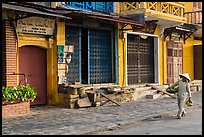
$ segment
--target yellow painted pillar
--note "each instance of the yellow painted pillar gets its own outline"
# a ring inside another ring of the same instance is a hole
[[[160,63],[159,67],[160,75],[159,74],[160,84],[164,84],[164,74],[165,76],[164,71],[166,66],[164,66],[164,61],[165,63],[164,59],[164,55],[165,57],[164,52],[164,41],[165,43],[163,35],[161,37],[160,35],[161,29],[160,25],[157,25],[154,35],[158,35],[159,37],[158,36],[159,40],[159,65]]]
[[[52,47],[50,47],[47,51],[47,59],[48,57],[47,64],[47,69],[48,73],[47,78],[48,84],[47,88],[48,94],[48,104],[51,105],[59,105],[61,100],[59,97],[57,81],[57,45],[65,45],[65,22],[58,19],[57,18],[56,25],[57,27],[56,38]]]
[[[162,63],[162,65],[160,65],[160,76],[161,84],[167,84],[167,49],[166,42],[170,40],[169,39],[168,35],[164,41],[164,34],[163,36],[159,38],[159,42],[161,43],[160,45],[161,47],[159,48],[161,53],[160,54],[161,59],[160,63]]]
[[[126,71],[127,67],[127,64],[126,59],[127,61],[126,57],[127,51],[126,52],[127,47],[126,42],[127,39],[122,31],[120,31],[118,33],[118,45],[119,61],[119,84],[120,86],[124,86],[127,85],[126,77],[127,77],[126,73],[127,69]],[[122,26],[120,23],[118,26],[119,31],[121,29],[122,27]],[[129,29],[132,27],[129,25],[124,28]]]
[[[126,55],[125,51],[126,53],[125,48],[126,50],[125,45],[126,47],[125,42],[124,33],[121,31],[119,31],[118,36],[118,46],[119,62],[119,85],[121,86],[126,85],[126,79],[125,70],[126,72],[125,67],[126,69],[125,62],[125,56],[126,58],[125,54]],[[121,30],[122,26],[120,23],[118,26],[119,30],[120,28]]]

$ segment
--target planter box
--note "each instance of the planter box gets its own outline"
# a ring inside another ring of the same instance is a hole
[[[14,101],[13,103],[9,102],[6,102],[2,101],[2,117],[18,116],[20,116],[30,114],[30,101],[26,102],[28,101]]]

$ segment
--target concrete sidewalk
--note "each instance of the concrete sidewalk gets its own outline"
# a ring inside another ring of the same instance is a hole
[[[176,114],[178,110],[177,104],[177,100],[172,98],[161,98],[154,100],[140,99],[136,101],[129,102],[121,104],[121,106],[106,106],[86,108],[74,109],[61,108],[48,106],[43,106],[39,107],[31,108],[31,114],[26,116],[22,116],[10,118],[2,118],[2,134],[5,135],[51,135],[70,135],[91,134],[95,134],[99,132],[116,129],[124,126],[133,124],[138,123],[142,120],[153,117],[157,117],[163,114],[168,113]],[[187,111],[191,111],[198,108],[198,107],[202,107],[202,91],[192,93],[192,97],[195,104],[191,107],[186,107]]]

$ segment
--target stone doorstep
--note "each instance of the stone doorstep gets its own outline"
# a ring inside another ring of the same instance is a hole
[[[152,90],[152,89],[148,87],[149,88],[144,88],[144,90],[142,90],[142,87],[139,91],[135,91],[130,93],[114,94],[107,94],[105,95],[116,101],[122,103],[120,102],[125,102],[134,100],[134,101],[141,98],[145,98],[146,95],[155,94],[156,94],[157,90]],[[87,107],[91,106],[90,101],[89,99],[89,101],[86,99],[76,99],[79,100],[80,107]],[[94,99],[94,100],[93,104],[97,102],[99,103],[95,104],[95,106],[101,106],[99,105],[100,103],[98,102],[102,102],[108,100],[102,97],[99,99],[100,98]],[[155,99],[160,97],[161,95],[162,94],[158,94],[156,95],[152,95],[153,97],[151,98]],[[111,104],[111,102],[109,102],[106,104]],[[96,95],[94,94],[93,94],[91,95]],[[95,98],[95,97],[96,96],[92,97]]]
[[[103,87],[94,88],[95,90],[100,91],[100,90],[102,91],[106,89],[110,89],[116,92],[123,91],[128,91],[120,94],[105,94],[110,98],[119,102],[129,101],[134,100],[134,101],[139,99],[142,98],[151,99],[155,99],[159,98],[164,97],[163,94],[157,93],[157,90],[150,89],[152,88],[148,86],[145,85],[147,84],[137,84],[139,85],[135,85],[123,87],[116,86],[112,87],[108,87],[102,86]],[[99,103],[101,101],[107,100],[103,98],[99,99],[94,96],[93,95],[93,100],[88,102],[88,100],[82,99],[81,98],[79,102],[81,106],[84,106],[83,102],[85,102],[85,106],[91,106],[90,103],[94,103],[93,104],[97,102],[98,103],[94,106],[100,106]],[[155,86],[162,90],[166,90],[167,87],[168,89],[168,85],[159,85],[156,83],[157,84],[153,84]],[[196,90],[202,88],[202,85],[195,84],[192,86],[191,84],[191,88],[194,90]],[[79,99],[78,94],[73,96],[69,98],[73,98],[77,97],[76,100],[78,100]],[[88,93],[90,92],[94,92],[92,91],[88,91]],[[151,84],[149,84],[149,85],[153,85]],[[100,92],[99,93],[100,95]]]
[[[147,94],[146,97],[148,99],[157,99],[163,96],[161,95],[163,94],[157,93],[159,94]]]

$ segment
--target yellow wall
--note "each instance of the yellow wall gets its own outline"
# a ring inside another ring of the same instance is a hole
[[[126,83],[125,79],[125,75],[124,71],[125,72],[124,64],[125,58],[124,60],[125,45],[125,39],[121,38],[125,35],[121,32],[123,31],[119,31],[118,36],[118,48],[119,62],[119,85],[125,85]],[[118,25],[119,29],[123,26],[121,24]]]
[[[194,79],[194,68],[192,67],[194,67],[193,63],[194,65],[193,56],[193,44],[194,40],[193,40],[194,38],[192,37],[188,39],[187,39],[185,44],[183,44],[183,73],[188,73],[191,79]]]
[[[183,73],[188,73],[191,79],[193,80],[194,78],[194,57],[193,50],[194,38],[192,35],[191,38],[187,39],[185,44],[183,44]]]
[[[51,105],[59,105],[63,104],[63,97],[62,95],[58,93],[57,76],[57,45],[65,45],[65,22],[60,22],[57,18],[57,28],[56,39],[54,44],[52,48],[48,49],[48,56],[47,56],[49,60],[47,66],[48,70],[47,68],[48,74],[47,78],[48,84],[47,88],[48,94],[48,104]]]
[[[185,6],[184,12],[189,12],[193,11],[193,2],[183,2],[184,4],[184,8]]]
[[[159,64],[160,64],[159,68],[160,74],[159,73],[160,84],[163,84],[164,80],[164,55],[163,48],[164,48],[162,40],[163,39],[162,35],[160,38],[160,32],[161,30],[160,25],[157,25],[154,35],[158,35],[159,37],[159,50],[158,48],[159,52]]]
[[[194,81],[194,52],[193,45],[202,45],[202,41],[200,41],[194,40],[194,35],[192,35],[191,38],[187,39],[186,44],[183,45],[184,54],[183,57],[183,64],[184,62],[183,67],[184,67],[183,70],[184,73],[189,73],[189,75],[192,81],[193,79]]]

